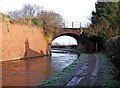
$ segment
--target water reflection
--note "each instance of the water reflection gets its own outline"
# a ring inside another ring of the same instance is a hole
[[[53,57],[48,56],[44,57],[31,58],[24,60],[19,60],[4,62],[2,64],[2,76],[3,86],[34,86],[44,82],[46,80],[50,77],[61,71],[66,67],[72,63],[77,57],[77,55],[75,54],[60,54],[56,53],[58,54],[53,53],[52,56]]]
[[[10,86],[8,85],[16,86],[20,86],[18,85],[25,86],[32,86],[37,84],[43,81],[48,78],[49,75],[52,74],[51,67],[51,62],[50,57],[39,57],[41,58],[36,58],[24,60],[18,60],[14,61],[4,62],[2,66],[3,67],[2,71],[3,75],[2,74],[3,78],[3,85]]]
[[[65,54],[61,53],[52,53],[52,57],[51,62],[52,68],[54,68],[54,72],[58,72],[62,71],[65,67],[69,66],[72,62],[74,62],[75,59],[77,59],[77,54],[72,54],[74,53],[69,54],[65,53],[67,54],[63,53]],[[59,56],[58,57],[58,55],[59,55]]]

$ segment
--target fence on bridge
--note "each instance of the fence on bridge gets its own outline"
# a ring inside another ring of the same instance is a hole
[[[90,24],[90,22],[76,22],[64,21],[63,24],[63,28],[85,28],[89,26]]]

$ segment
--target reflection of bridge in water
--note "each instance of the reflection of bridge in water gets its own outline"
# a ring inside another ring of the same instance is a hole
[[[51,52],[54,53],[70,53],[70,51],[68,50],[64,50],[56,49],[58,50],[52,49]]]
[[[78,53],[76,49],[66,48],[52,48],[51,52],[54,53]]]

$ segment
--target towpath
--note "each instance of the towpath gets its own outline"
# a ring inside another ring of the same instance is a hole
[[[74,88],[78,87],[79,86],[85,86],[89,87],[97,85],[98,87],[97,82],[97,81],[102,79],[103,77],[103,73],[102,75],[103,71],[102,64],[101,64],[99,59],[101,58],[98,58],[96,54],[87,54],[86,60],[87,59],[84,63],[80,68],[76,74],[77,75],[73,75],[75,76],[65,85],[70,86],[74,86]],[[99,85],[101,85],[100,83]]]

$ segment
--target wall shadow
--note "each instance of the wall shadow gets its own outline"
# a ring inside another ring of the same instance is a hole
[[[43,51],[41,49],[40,52],[38,52],[30,48],[29,44],[29,40],[27,39],[26,38],[25,45],[25,52],[23,58],[33,57],[40,56],[44,56],[45,55]]]

